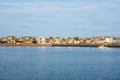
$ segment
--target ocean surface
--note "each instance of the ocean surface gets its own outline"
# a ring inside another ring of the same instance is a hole
[[[98,48],[78,47],[0,47],[0,80],[120,80],[120,48]]]

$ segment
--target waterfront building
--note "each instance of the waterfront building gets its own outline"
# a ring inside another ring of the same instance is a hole
[[[16,43],[16,37],[14,36],[8,36],[7,39],[7,43]]]
[[[114,38],[112,44],[116,45],[120,45],[120,38]]]
[[[74,39],[68,39],[67,44],[74,44]]]
[[[24,43],[22,38],[16,38],[16,44],[23,44]]]
[[[20,42],[24,40],[21,38],[16,38],[16,41]]]
[[[3,37],[0,37],[0,41],[4,40],[3,39]]]
[[[0,37],[0,40],[4,38]]]
[[[49,37],[48,42],[49,43],[54,44],[55,40],[54,39],[50,39]]]
[[[6,41],[7,43],[7,38],[3,38],[2,41]]]
[[[33,41],[33,37],[31,36],[26,36],[22,37],[23,42],[28,43],[32,43]]]
[[[67,39],[63,38],[62,40],[61,38],[61,44],[67,44]]]
[[[6,43],[7,43],[7,38],[0,37],[0,43],[3,43],[1,44]]]
[[[83,43],[85,41],[82,39],[83,38],[79,39],[80,43]]]
[[[86,44],[91,44],[91,40],[89,39],[87,39],[86,42]]]
[[[62,40],[60,38],[56,38],[54,44],[61,44]]]
[[[105,39],[102,37],[103,38],[99,37],[95,39],[95,44],[97,45],[101,45],[105,43]]]
[[[105,43],[111,44],[113,42],[113,38],[105,38]]]
[[[36,38],[33,38],[33,39],[32,43],[37,44],[37,42]]]
[[[46,43],[47,38],[45,37],[37,37],[36,39],[38,44],[46,44],[47,42]]]
[[[78,40],[74,40],[74,44],[80,44],[80,41]]]

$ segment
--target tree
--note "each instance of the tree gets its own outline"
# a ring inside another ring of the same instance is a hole
[[[73,39],[78,41],[79,39],[79,37],[73,37]]]
[[[60,37],[58,36],[56,36],[56,39],[60,39]]]
[[[52,35],[50,38],[49,36],[49,39],[53,39]]]
[[[70,37],[66,38],[69,39],[73,39]]]

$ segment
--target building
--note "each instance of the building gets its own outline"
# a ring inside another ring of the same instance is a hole
[[[113,42],[113,38],[105,38],[105,43],[111,44]]]
[[[62,44],[62,40],[60,38],[56,38],[54,44]]]
[[[23,42],[26,43],[32,43],[33,41],[33,37],[31,36],[26,36],[22,37]]]
[[[91,44],[91,40],[89,39],[87,39],[86,42],[86,44]]]
[[[23,44],[24,43],[22,38],[16,38],[16,44]]]
[[[16,37],[14,36],[8,36],[7,39],[7,43],[16,43]]]
[[[74,39],[68,39],[67,44],[74,44]]]
[[[67,40],[68,39],[65,38],[61,39],[61,44],[67,44]]]
[[[114,38],[112,44],[116,45],[120,45],[120,38]]]
[[[74,44],[80,44],[80,41],[78,40],[74,40]]]
[[[44,37],[37,37],[36,39],[38,44],[46,44],[46,39],[48,38]]]
[[[96,45],[101,45],[105,43],[105,38],[103,37],[98,37],[94,39]]]
[[[3,43],[1,44],[6,43],[7,43],[7,38],[0,37],[0,43]]]
[[[4,40],[3,39],[3,37],[0,37],[0,41]]]
[[[22,42],[24,40],[21,38],[16,38],[17,43],[18,42]]]
[[[53,44],[54,44],[55,40],[54,39],[50,39],[49,37],[48,42],[48,43]]]

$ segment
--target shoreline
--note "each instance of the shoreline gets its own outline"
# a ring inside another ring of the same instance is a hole
[[[0,44],[0,47],[4,46],[9,47],[99,47],[101,45],[97,45],[93,44],[95,45],[83,44],[31,44],[25,43],[27,44]],[[108,45],[104,47],[116,48],[120,48],[120,45]]]
[[[11,47],[11,46],[15,47],[19,46],[24,47],[32,47],[37,46],[35,47],[40,46],[40,47],[43,46],[53,46],[50,44],[0,44],[0,46],[4,46]]]

